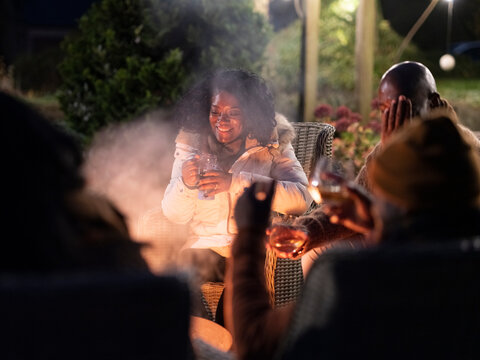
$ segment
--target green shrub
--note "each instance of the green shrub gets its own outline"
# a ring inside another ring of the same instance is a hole
[[[98,129],[110,123],[127,120],[148,109],[160,106],[168,106],[174,103],[184,89],[198,76],[207,71],[220,67],[238,67],[258,71],[261,65],[262,55],[267,42],[270,29],[263,16],[254,12],[252,3],[248,0],[225,1],[221,0],[165,0],[159,1],[137,0],[104,0],[96,4],[80,19],[78,33],[70,36],[63,42],[62,47],[66,55],[59,68],[63,81],[59,99],[68,121],[74,129],[90,138]]]
[[[299,80],[301,41],[301,25],[300,21],[296,21],[289,26],[281,30],[273,36],[266,49],[266,61],[262,74],[269,82],[275,96],[276,110],[282,113],[290,120],[294,120],[298,114],[298,106]]]

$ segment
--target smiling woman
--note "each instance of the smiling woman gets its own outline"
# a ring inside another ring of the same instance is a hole
[[[228,92],[224,91],[220,91],[212,100],[211,109],[209,119],[212,130],[218,142],[230,146],[240,147],[241,146],[244,124],[243,115],[238,101],[236,97]]]
[[[225,259],[230,253],[230,245],[237,231],[237,226],[233,217],[233,210],[237,200],[246,188],[255,182],[268,182],[276,179],[276,194],[272,210],[287,214],[302,214],[310,205],[310,198],[306,189],[307,179],[290,143],[294,136],[294,129],[284,117],[275,113],[272,95],[264,80],[255,74],[242,70],[220,70],[207,76],[187,93],[177,105],[175,113],[181,128],[176,140],[175,160],[170,181],[162,202],[163,213],[172,221],[190,225],[189,241],[182,253],[187,261],[201,272],[199,281],[223,281]],[[199,170],[200,158],[204,153],[215,155],[216,163],[213,169],[204,172]],[[197,264],[204,261],[203,268]]]

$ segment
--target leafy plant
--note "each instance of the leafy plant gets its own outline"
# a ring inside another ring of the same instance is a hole
[[[372,111],[370,121],[365,126],[362,122],[361,115],[353,111],[345,105],[341,105],[335,110],[329,104],[320,104],[315,111],[315,117],[316,121],[332,124],[336,129],[335,137],[333,143],[333,151],[336,157],[342,160],[353,160],[356,174],[364,163],[365,157],[374,147],[380,139],[380,128],[379,113],[375,107]],[[371,105],[374,107],[375,103]]]
[[[100,128],[110,123],[127,120],[148,109],[173,104],[185,88],[198,76],[207,71],[220,67],[240,67],[257,71],[261,63],[263,51],[268,40],[269,26],[262,15],[254,12],[252,3],[248,0],[227,1],[217,0],[166,0],[160,1],[138,0],[105,0],[93,4],[90,9],[79,21],[78,33],[69,36],[61,45],[66,55],[59,68],[63,83],[60,90],[59,99],[70,125],[89,139]]]
[[[321,8],[318,26],[319,33],[318,40],[318,90],[317,101],[335,106],[345,105],[351,108],[355,106],[354,99],[355,39],[356,15],[354,6],[346,6],[353,3],[342,0],[326,0],[321,2]],[[300,81],[301,23],[299,20],[275,34],[267,49],[268,59],[264,71],[265,77],[270,80],[275,91],[278,110],[286,115],[292,120],[296,118],[298,105],[298,94],[300,87]],[[378,12],[377,27],[377,43],[375,57],[374,79],[372,92],[374,92],[382,74],[395,62],[395,53],[403,39],[392,30],[389,23]],[[400,60],[412,60],[426,62],[424,55],[413,44],[409,44]]]

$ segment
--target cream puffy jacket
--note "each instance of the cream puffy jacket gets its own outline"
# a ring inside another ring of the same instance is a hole
[[[162,203],[162,208],[166,217],[174,222],[182,224],[190,223],[190,234],[187,246],[194,248],[210,248],[225,256],[229,256],[229,247],[237,230],[233,214],[235,204],[239,196],[243,193],[244,189],[257,181],[274,179],[278,181],[275,191],[275,196],[272,206],[272,210],[281,213],[298,215],[304,213],[312,202],[307,190],[307,178],[300,164],[296,158],[291,143],[295,133],[291,124],[285,119],[277,118],[277,125],[271,143],[267,146],[261,146],[253,139],[246,139],[246,151],[234,162],[229,171],[232,175],[232,181],[229,191],[217,194],[214,200],[198,200],[198,190],[186,187],[182,180],[182,164],[197,152],[198,135],[181,131],[177,137],[176,142],[175,160],[173,166],[171,179],[164,196]]]

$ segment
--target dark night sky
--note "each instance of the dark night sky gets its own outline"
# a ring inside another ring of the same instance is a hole
[[[79,17],[86,11],[95,0],[74,0],[70,1],[60,0],[22,0],[17,4],[21,4],[21,12],[22,20],[31,25],[68,26],[74,26]]]
[[[452,43],[464,41],[469,41],[480,40],[480,30],[474,31],[475,26],[479,27],[478,22],[480,22],[480,0],[455,0],[453,6],[452,29],[451,37]],[[384,17],[389,20],[393,28],[401,35],[406,35],[410,29],[427,7],[431,0],[380,0],[381,5]],[[441,0],[419,30],[413,40],[418,46],[424,49],[433,49],[444,50],[446,45],[448,10],[448,4],[445,0]]]

